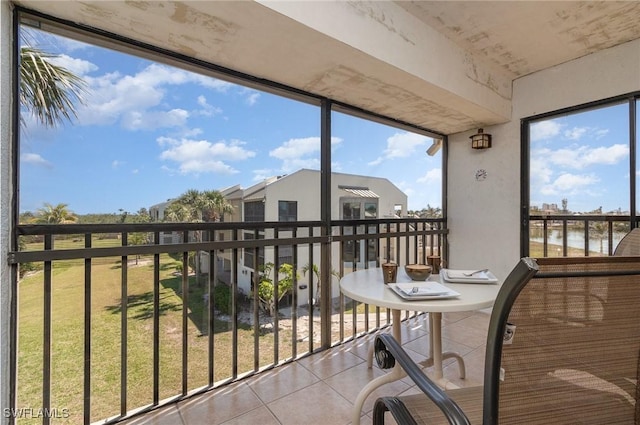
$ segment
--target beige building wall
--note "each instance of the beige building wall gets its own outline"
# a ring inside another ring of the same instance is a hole
[[[505,124],[484,128],[485,132],[493,134],[493,148],[482,151],[471,150],[469,136],[475,132],[455,134],[449,137],[449,163],[448,212],[450,268],[477,268],[490,267],[498,277],[504,278],[518,261],[520,250],[520,166],[513,166],[520,163],[520,119],[640,90],[640,39],[575,60],[558,66],[526,76],[514,81],[512,115],[511,121]],[[476,181],[475,174],[478,169],[485,169],[488,175],[484,181]]]
[[[283,177],[272,181],[259,190],[260,184],[246,190],[251,199],[264,199],[265,205],[265,221],[278,221],[278,201],[297,201],[298,221],[316,221],[320,219],[319,207],[320,203],[320,171],[303,169]],[[347,197],[354,200],[358,199],[357,195],[351,194],[339,188],[343,186],[367,188],[378,196],[378,218],[391,217],[397,208],[406,214],[407,208],[407,195],[387,179],[383,178],[337,173],[332,173],[332,219],[342,219],[340,204],[341,197]],[[241,259],[239,267],[239,287],[248,293],[250,287],[251,277],[250,269],[245,268]],[[301,276],[302,280],[301,285],[307,285],[307,289],[298,289],[299,304],[306,304],[308,299],[308,293],[310,286],[307,281],[308,276]],[[309,253],[308,246],[300,246],[298,252],[300,263],[300,269],[306,265]],[[334,244],[333,257],[332,261],[334,270],[339,271],[340,267],[339,244]],[[320,265],[320,246],[316,245],[313,252],[313,263]],[[340,292],[337,279],[333,280],[332,297],[338,297]],[[265,261],[273,262],[273,250],[268,249],[265,255]],[[365,263],[361,262],[357,268],[365,268]],[[370,262],[369,266],[376,266],[375,259]],[[282,232],[281,237],[287,237]],[[298,236],[305,236],[299,233]]]

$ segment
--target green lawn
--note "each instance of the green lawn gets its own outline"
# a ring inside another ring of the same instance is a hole
[[[54,420],[55,423],[80,423],[83,415],[84,287],[84,269],[82,261],[62,261],[54,263],[52,290],[52,345],[51,350],[52,374],[51,407],[70,410],[70,418]],[[120,258],[100,258],[92,261],[91,318],[91,422],[119,414],[120,404],[121,332],[121,271]],[[143,257],[137,266],[130,264],[128,268],[127,337],[127,403],[129,409],[151,404],[153,395],[153,265]],[[18,407],[38,409],[42,404],[43,330],[43,276],[41,272],[24,278],[19,284],[18,377]],[[167,256],[161,256],[160,280],[160,399],[180,394],[182,390],[182,313],[181,278],[173,275],[178,263]],[[188,317],[188,391],[208,384],[208,336],[202,336],[201,330],[206,328],[206,314],[203,318],[203,288],[190,282]],[[214,332],[214,380],[218,381],[232,377],[232,350],[230,326],[228,322],[216,320]],[[254,369],[254,331],[246,325],[238,334],[238,375]],[[259,335],[260,366],[271,365],[274,355],[273,333]],[[291,334],[279,334],[279,359],[291,357]],[[24,420],[19,423],[40,423],[36,420]]]
[[[84,286],[84,268],[82,260],[54,262],[52,282],[52,375],[51,406],[58,409],[68,409],[71,415],[68,419],[55,419],[55,423],[81,423],[83,414]],[[91,422],[119,414],[120,402],[121,330],[121,258],[97,258],[92,261],[91,318]],[[138,264],[128,266],[127,339],[127,406],[131,409],[151,404],[153,395],[153,267],[149,258],[140,258]],[[25,278],[19,284],[18,402],[16,407],[37,408],[42,405],[43,330],[43,274],[39,272]],[[180,263],[166,255],[162,255],[160,272],[160,399],[180,394],[182,390],[182,320],[183,300],[181,292],[181,278],[172,274]],[[188,317],[188,391],[208,384],[208,336],[202,336],[206,318],[203,314],[203,288],[190,282]],[[232,351],[230,323],[216,319],[214,333],[214,381],[225,380],[232,376]],[[246,325],[238,332],[238,375],[254,369],[254,331]],[[272,333],[259,335],[259,366],[269,365],[273,360],[274,342]],[[279,359],[291,357],[292,334],[281,332],[279,336]],[[75,248],[83,245],[83,239],[56,242],[56,248]],[[95,240],[94,246],[118,246],[120,240]],[[542,256],[542,244],[531,243],[531,257]],[[582,255],[580,250],[570,250],[569,255]],[[364,306],[358,303],[357,312],[364,313]],[[20,420],[20,423],[40,423],[35,420]],[[42,249],[40,244],[34,244],[30,249]],[[347,306],[347,315],[351,314],[352,306]],[[550,252],[555,252],[556,247],[550,247]]]

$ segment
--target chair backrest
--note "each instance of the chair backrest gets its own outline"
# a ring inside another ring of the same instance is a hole
[[[494,306],[487,345],[483,416],[483,424],[541,424],[637,424],[636,405],[640,344],[640,257],[602,257],[538,259],[538,271],[534,278],[515,288],[503,285]]]
[[[626,234],[618,244],[614,252],[614,256],[633,256],[640,255],[640,228],[633,228],[630,232]]]

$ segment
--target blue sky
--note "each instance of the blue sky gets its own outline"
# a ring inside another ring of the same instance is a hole
[[[569,211],[586,212],[592,211],[602,206],[604,212],[619,210],[629,212],[629,192],[630,182],[629,159],[629,131],[628,104],[624,103],[538,122],[531,126],[531,204],[541,207],[543,202],[557,204],[560,209],[563,197],[567,199]]]
[[[288,174],[301,168],[320,169],[320,135],[319,108],[158,63],[44,33],[30,30],[29,42],[37,47],[60,56],[54,60],[87,81],[90,93],[86,98],[86,105],[79,106],[78,119],[54,129],[44,129],[27,116],[21,134],[20,211],[35,211],[46,203],[66,203],[74,213],[116,213],[121,209],[133,212],[178,196],[189,189],[218,190],[238,184],[246,188],[269,176]],[[408,195],[409,209],[422,209],[428,205],[441,207],[441,152],[431,158],[425,152],[432,142],[430,138],[334,112],[332,119],[332,171],[387,178]]]
[[[128,55],[29,29],[29,42],[45,51],[59,55],[57,63],[71,70],[87,82],[90,92],[75,121],[54,129],[41,128],[28,115],[21,136],[20,211],[35,211],[46,203],[65,203],[76,213],[116,213],[121,209],[134,212],[177,196],[189,189],[218,190],[238,184],[246,188],[269,176],[288,174],[301,168],[320,169],[320,128],[318,107],[302,103]],[[588,212],[602,206],[605,212],[620,209],[628,212],[629,183],[628,110],[625,104],[538,122],[531,126],[531,204],[556,203],[559,207],[565,197],[570,211]],[[408,195],[409,209],[420,210],[427,205],[441,207],[441,152],[431,158],[424,153],[433,140],[423,136],[333,112],[332,157],[333,171],[387,178]]]

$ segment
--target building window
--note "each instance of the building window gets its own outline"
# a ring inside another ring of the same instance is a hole
[[[342,202],[342,220],[352,220],[361,218],[361,206],[360,202]]]
[[[367,219],[374,219],[378,218],[378,201],[377,200],[341,200],[341,205],[342,215],[341,219],[346,220],[356,220],[364,218]]]
[[[278,201],[278,221],[282,222],[286,222],[297,221],[297,201]]]
[[[378,207],[377,202],[365,202],[364,205],[365,218],[368,219],[376,219],[377,217],[377,209]]]
[[[292,222],[297,221],[297,201],[284,201],[280,200],[278,203],[278,221],[283,222]],[[279,260],[278,266],[286,263],[293,264],[293,246],[289,245],[279,247],[278,262]],[[292,231],[294,228],[282,228],[281,231]]]
[[[253,201],[249,202],[244,202],[244,222],[265,222],[265,206],[264,202],[260,201]]]

